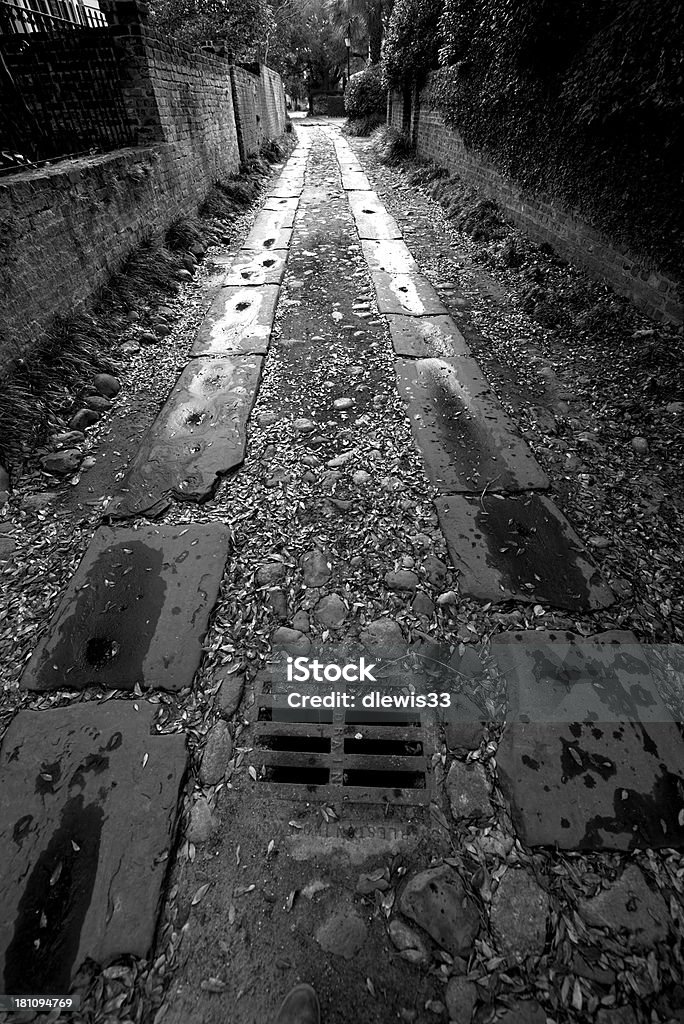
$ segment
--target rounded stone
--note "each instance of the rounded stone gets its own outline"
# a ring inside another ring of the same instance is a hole
[[[634,451],[639,454],[647,454],[649,450],[649,444],[646,438],[640,436],[632,437],[631,446]]]
[[[337,594],[332,594],[324,597],[317,603],[314,609],[314,613],[317,620],[326,628],[335,629],[339,628],[343,625],[348,613],[347,607],[341,597]]]
[[[423,616],[430,617],[434,614],[434,604],[428,595],[423,591],[417,591],[411,603],[411,607],[414,614]]]
[[[490,800],[490,791],[488,781],[483,766],[477,762],[466,764],[455,760],[450,767],[446,782],[446,787],[450,802],[451,812],[455,820],[474,819],[478,820],[488,818],[493,815],[493,810]]]
[[[98,373],[93,380],[93,385],[98,393],[107,398],[114,398],[119,392],[121,388],[119,380],[113,375],[106,373]]]
[[[211,836],[216,827],[216,821],[211,811],[208,801],[202,797],[195,802],[191,809],[187,831],[187,839],[195,844],[206,842]]]
[[[460,1024],[468,1024],[472,1019],[474,1009],[478,996],[477,984],[467,980],[463,977],[452,977],[449,981],[445,993],[445,1001],[450,1020],[456,1021]]]
[[[389,936],[396,949],[402,954],[402,958],[410,962],[418,964],[427,964],[429,960],[429,948],[418,932],[400,919],[394,917],[388,927]]]
[[[365,941],[367,934],[367,928],[361,917],[354,910],[337,912],[318,928],[315,934],[316,940],[325,951],[345,959],[352,959],[360,949]]]
[[[367,649],[375,648],[390,651],[405,644],[400,625],[393,619],[384,617],[371,621],[361,633],[360,639]]]
[[[328,552],[323,549],[318,548],[314,548],[303,556],[301,560],[301,566],[304,583],[309,587],[320,587],[325,585],[331,577],[331,565]]]
[[[410,879],[400,899],[400,911],[426,931],[441,948],[456,956],[469,954],[480,928],[480,918],[476,905],[467,894],[462,881],[457,872],[448,865],[442,865],[422,872]]]
[[[419,579],[416,573],[410,570],[403,569],[389,572],[384,577],[386,586],[391,590],[406,592],[412,592],[416,591],[419,583]]]
[[[223,718],[230,718],[235,713],[240,703],[244,689],[244,675],[240,672],[235,672],[225,677],[222,681],[216,697],[216,703]]]
[[[83,403],[86,408],[94,410],[99,413],[105,412],[111,408],[112,402],[107,398],[98,394],[99,395],[88,395],[83,399]]]
[[[96,410],[87,408],[80,408],[72,417],[68,424],[69,429],[83,431],[99,421],[101,415]]]
[[[44,470],[55,475],[67,475],[74,472],[80,464],[82,457],[82,453],[76,449],[68,449],[63,451],[49,454],[42,457],[40,461]]]
[[[271,586],[282,580],[286,574],[286,566],[280,562],[271,562],[259,567],[256,574],[256,581],[259,586]]]
[[[299,630],[281,626],[274,633],[272,639],[272,645],[275,647],[282,647],[289,654],[295,656],[308,654],[311,644],[309,637]]]
[[[221,719],[213,725],[208,734],[206,745],[202,757],[199,774],[201,784],[210,786],[218,783],[224,776],[232,755],[233,743],[227,722]]]
[[[501,879],[491,901],[491,927],[498,949],[507,956],[520,960],[530,956],[541,956],[545,945],[549,904],[548,895],[524,868],[508,869]]]

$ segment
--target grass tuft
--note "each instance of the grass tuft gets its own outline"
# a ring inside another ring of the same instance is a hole
[[[380,126],[371,135],[371,148],[379,160],[384,164],[391,166],[400,164],[407,158],[413,155],[414,151],[408,136],[392,127],[388,126]]]

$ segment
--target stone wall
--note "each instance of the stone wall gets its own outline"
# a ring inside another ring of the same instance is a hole
[[[648,261],[621,247],[574,213],[547,196],[530,194],[502,174],[481,154],[466,147],[458,133],[446,126],[440,114],[427,106],[428,83],[422,91],[405,94],[394,93],[388,98],[387,121],[398,130],[410,133],[418,155],[460,175],[465,181],[476,186],[501,206],[507,219],[537,242],[547,242],[562,256],[608,284],[618,293],[627,297],[654,319],[681,323],[684,317],[680,283],[652,266]]]
[[[16,352],[25,350],[44,333],[54,316],[69,313],[95,293],[141,241],[153,233],[161,233],[177,218],[195,213],[213,184],[238,172],[241,160],[236,120],[245,132],[246,119],[234,111],[230,64],[222,57],[187,51],[157,36],[139,16],[139,7],[134,3],[115,5],[119,16],[111,31],[120,56],[121,82],[127,111],[139,146],[97,156],[66,160],[35,170],[0,177],[0,369]],[[266,68],[263,76],[271,91],[269,121],[280,136],[285,123],[285,100],[278,101],[278,75]],[[260,76],[247,73],[255,100],[250,114],[257,151],[263,138],[259,102]]]
[[[259,96],[263,131],[266,138],[271,139],[278,138],[285,131],[286,113],[286,107],[284,87],[279,74],[262,64],[259,69]]]

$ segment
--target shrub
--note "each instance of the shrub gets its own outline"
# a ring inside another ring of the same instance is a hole
[[[386,93],[382,83],[379,65],[369,65],[367,68],[351,77],[344,97],[345,111],[350,119],[359,119],[376,115],[384,117],[386,106]]]
[[[382,163],[389,165],[399,164],[413,155],[413,148],[408,137],[394,128],[387,126],[376,129],[372,136],[372,150]]]
[[[420,82],[428,71],[438,66],[438,56],[441,40],[439,26],[444,0],[396,0],[390,20],[382,56],[382,77],[385,88],[401,90],[415,81]]]

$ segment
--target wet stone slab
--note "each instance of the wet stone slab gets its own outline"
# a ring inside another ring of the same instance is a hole
[[[651,648],[640,645],[632,631],[610,630],[586,639],[568,631],[542,630],[508,631],[492,639],[491,647],[501,674],[506,677],[508,701],[507,721],[558,723],[592,721],[671,722],[671,717],[661,698],[649,665]]]
[[[287,249],[290,244],[292,236],[292,229],[278,229],[277,231],[259,230],[252,229],[242,245],[243,249],[258,251],[269,251],[279,249]]]
[[[341,175],[342,185],[343,189],[350,191],[370,191],[371,187],[367,177],[362,171],[343,169]]]
[[[581,541],[566,519],[551,501],[539,494],[515,495],[440,496],[435,501],[440,523],[454,567],[459,571],[459,590],[461,594],[492,602],[515,600],[577,610],[585,610],[606,607],[614,602],[613,595],[587,554],[583,553]]]
[[[496,756],[500,785],[510,804],[512,817],[521,840],[529,846],[557,846],[564,849],[606,849],[629,850],[639,847],[684,847],[684,828],[679,820],[684,804],[684,742],[680,731],[663,706],[645,660],[635,643],[623,643],[615,639],[626,634],[608,633],[582,641],[571,635],[532,632],[531,638],[513,632],[492,646],[500,667],[504,667],[514,705],[528,708],[530,715],[514,714],[506,728]],[[538,694],[541,707],[534,708],[533,694]],[[534,721],[520,721],[534,713]]]
[[[96,533],[67,588],[45,634],[27,664],[20,685],[25,689],[43,691],[58,689],[81,690],[90,685],[132,691],[136,685],[177,691],[191,684],[202,657],[202,641],[217,594],[229,548],[230,531],[219,523],[134,529],[101,527]]]
[[[255,287],[225,287],[220,290],[199,330],[192,352],[193,356],[208,355],[265,354],[268,348],[280,288],[274,284]]]
[[[421,274],[396,274],[379,271],[372,271],[371,276],[376,293],[379,311],[383,314],[402,314],[407,316],[420,317],[428,315],[446,315],[447,311],[432,285]]]
[[[291,229],[293,225],[296,210],[289,206],[285,206],[274,210],[261,209],[255,220],[250,233],[264,234],[275,233],[284,229]]]
[[[264,203],[262,210],[287,210],[296,211],[298,204],[298,197],[292,197],[285,198],[281,197],[268,197]]]
[[[401,232],[395,221],[387,211],[375,192],[371,191],[365,191],[355,192],[351,191],[347,193],[351,211],[355,222],[360,239],[398,239],[402,237]]]
[[[466,357],[471,355],[469,347],[451,317],[447,316],[434,316],[416,317],[400,315],[388,315],[388,322],[395,352],[397,355],[410,358],[440,358],[447,359]]]
[[[481,491],[485,488],[496,491],[512,491],[548,487],[548,479],[504,412],[474,360],[463,357],[452,361],[437,358],[412,360],[397,359],[396,368],[399,391],[407,404],[409,419],[430,480],[441,492],[452,493]]]
[[[361,245],[364,256],[372,273],[381,272],[389,274],[419,274],[419,268],[404,241],[400,239],[382,239],[380,240],[362,240]]]
[[[284,276],[285,264],[287,257],[287,250],[267,250],[260,252],[248,250],[241,250],[234,257],[230,257],[230,268],[223,282],[223,287],[238,287],[268,285],[280,285]]]
[[[245,455],[247,422],[257,394],[263,361],[261,356],[240,356],[190,360],[165,405],[145,437],[121,486],[121,493],[115,496],[107,510],[109,515],[117,519],[140,515],[156,515],[167,507],[171,496],[182,500],[203,501],[211,496],[221,476],[241,464]]]
[[[4,993],[66,993],[76,972],[87,957],[103,966],[124,955],[147,957],[152,945],[166,867],[186,765],[185,739],[180,735],[149,735],[156,708],[142,702],[114,701],[100,706],[90,703],[43,712],[21,711],[9,727],[0,752],[0,901],[4,910],[0,922],[0,984]]]

